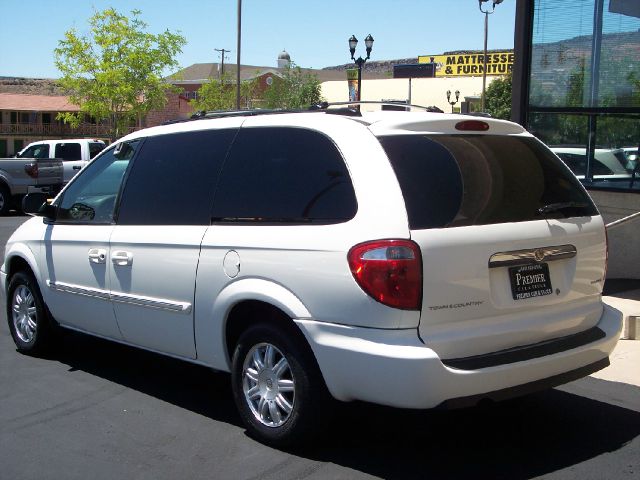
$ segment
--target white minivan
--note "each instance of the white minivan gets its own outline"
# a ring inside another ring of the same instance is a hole
[[[601,302],[608,253],[603,219],[575,175],[543,144],[517,124],[493,119],[436,113],[383,111],[368,113],[342,108],[293,113],[260,111],[210,115],[135,132],[106,149],[75,177],[51,204],[43,203],[38,216],[24,223],[8,241],[1,276],[11,334],[20,352],[36,354],[51,345],[53,328],[65,327],[231,373],[235,402],[250,434],[271,445],[286,445],[306,437],[321,426],[331,426],[330,403],[357,400],[409,409],[473,405],[483,399],[500,399],[562,384],[606,367],[622,327],[622,314]]]

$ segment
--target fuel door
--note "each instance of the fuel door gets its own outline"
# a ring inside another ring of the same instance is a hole
[[[226,275],[230,278],[235,278],[239,274],[240,270],[240,258],[238,253],[233,250],[229,250],[226,254],[223,261],[223,268]]]

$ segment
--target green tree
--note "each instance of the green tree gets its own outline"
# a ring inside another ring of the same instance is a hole
[[[298,109],[304,108],[321,101],[321,90],[320,83],[316,75],[307,72],[303,72],[301,68],[292,63],[284,69],[280,78],[274,77],[273,83],[265,90],[264,95],[265,105],[269,108]]]
[[[507,75],[493,80],[486,89],[485,96],[485,107],[487,112],[495,118],[510,120],[511,118],[512,94],[512,74]]]
[[[140,10],[133,10],[130,18],[109,7],[101,12],[97,12],[89,19],[90,33],[84,36],[78,34],[75,28],[67,31],[55,50],[55,62],[62,75],[58,83],[70,94],[70,101],[79,106],[81,111],[77,114],[65,113],[58,115],[62,120],[76,127],[86,114],[98,120],[109,120],[112,127],[111,136],[114,140],[126,132],[126,128],[153,109],[161,109],[166,103],[166,92],[176,89],[163,80],[163,71],[177,66],[176,56],[187,41],[182,35],[166,31],[157,35],[146,32],[147,24],[140,19]]]
[[[236,108],[236,98],[237,92],[235,83],[230,75],[225,74],[219,79],[211,78],[199,88],[197,98],[190,103],[196,111],[219,110],[232,110]],[[248,81],[241,82],[241,105],[246,106],[250,105],[256,93],[257,83],[255,79]]]

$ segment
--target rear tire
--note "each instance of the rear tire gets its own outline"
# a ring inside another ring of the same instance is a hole
[[[37,355],[48,351],[53,341],[53,327],[36,281],[31,272],[19,271],[11,277],[7,291],[7,318],[11,335],[18,350],[23,353]]]
[[[331,405],[327,390],[314,358],[306,343],[301,345],[296,336],[268,324],[258,324],[247,329],[240,337],[233,356],[232,369],[232,384],[235,403],[250,435],[266,444],[278,447],[283,447],[308,440],[317,432]]]

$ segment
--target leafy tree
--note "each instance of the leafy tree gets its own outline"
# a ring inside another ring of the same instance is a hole
[[[274,77],[273,84],[266,89],[264,93],[264,99],[265,103],[268,108],[274,108],[295,109],[304,108],[321,101],[321,90],[320,83],[316,75],[307,72],[303,72],[301,68],[292,63],[283,70],[281,78]]]
[[[581,66],[571,72],[569,76],[565,102],[567,107],[581,107],[585,106],[584,98],[585,80],[585,72],[584,61]]]
[[[191,104],[195,110],[232,110],[236,108],[236,86],[230,75],[224,74],[220,79],[212,78],[202,85],[198,91],[197,99],[192,101]],[[241,83],[241,101],[242,105],[249,105],[254,98],[257,86],[256,80],[246,81]]]
[[[486,89],[485,94],[485,110],[495,118],[510,120],[511,118],[512,96],[512,74],[507,75],[493,80]]]
[[[162,72],[177,65],[175,57],[187,42],[182,35],[166,31],[157,35],[146,32],[147,25],[139,17],[141,13],[138,9],[131,12],[131,18],[121,14],[111,7],[101,12],[97,12],[89,19],[90,33],[85,36],[79,35],[75,28],[67,31],[55,50],[55,62],[62,75],[58,83],[70,93],[70,101],[79,106],[81,111],[77,114],[63,113],[57,117],[74,126],[79,124],[84,116],[88,115],[98,120],[109,120],[112,127],[111,138],[115,139],[125,133],[127,127],[153,109],[161,109],[166,103],[166,92],[176,89],[163,80]]]

